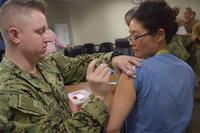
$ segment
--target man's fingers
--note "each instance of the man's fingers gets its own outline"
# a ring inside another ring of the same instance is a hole
[[[100,78],[104,79],[104,77],[108,74],[106,73],[111,73],[111,71],[109,67],[107,67],[103,69],[100,74],[99,73]]]
[[[101,73],[103,69],[107,68],[109,66],[106,64],[100,64],[96,69],[95,71],[96,75],[100,75],[100,73]]]
[[[88,66],[87,71],[87,75],[93,73],[95,70],[95,65],[97,61],[97,59],[93,59],[95,60],[92,60]]]
[[[104,78],[104,80],[109,82],[109,80],[111,76],[111,71],[108,71],[104,77],[103,80]]]

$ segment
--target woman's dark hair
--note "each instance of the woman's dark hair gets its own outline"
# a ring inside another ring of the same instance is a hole
[[[166,42],[169,43],[177,31],[178,27],[177,23],[176,22],[176,17],[177,13],[163,0],[148,0],[143,2],[142,2],[138,8],[133,15],[132,19],[133,18],[142,23],[145,29],[146,29],[150,32],[155,32],[160,28],[164,29],[165,30],[166,38]]]

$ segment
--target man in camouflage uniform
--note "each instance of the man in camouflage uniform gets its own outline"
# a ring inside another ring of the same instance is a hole
[[[197,82],[197,86],[198,90],[197,89],[196,99],[200,100],[200,22],[196,24],[195,24],[192,31],[192,40],[195,42],[196,54],[195,53],[196,61],[195,70]]]
[[[178,22],[179,26],[184,26],[189,36],[190,34],[191,36],[193,26],[198,22],[195,18],[196,14],[197,13],[193,11],[191,7],[187,7],[183,13],[183,17],[178,19]]]
[[[183,60],[186,61],[190,56],[186,49],[186,47],[190,44],[191,40],[189,36],[177,35],[175,35],[172,39],[168,46],[168,49],[170,52],[171,53]]]
[[[72,115],[69,105],[69,101],[64,91],[64,85],[85,80],[86,70],[88,63],[98,57],[98,63],[110,61],[112,59],[113,66],[119,67],[124,70],[132,67],[131,64],[127,64],[127,62],[134,62],[135,59],[125,56],[116,56],[112,58],[113,53],[104,54],[86,55],[81,57],[73,58],[66,57],[57,53],[50,54],[49,56],[46,56],[46,49],[49,38],[47,31],[48,27],[45,15],[46,10],[44,1],[40,0],[9,0],[1,9],[0,16],[0,28],[6,44],[6,49],[5,56],[0,66],[0,132],[39,132],[43,133],[50,132],[89,133],[98,133],[103,126],[108,115],[106,107],[103,100],[109,89],[107,88],[102,88],[102,84],[108,82],[108,78],[100,84],[91,88],[92,93],[87,100],[81,107],[80,111]],[[99,69],[100,68],[109,74],[102,73],[107,77],[111,76],[106,65],[100,65],[95,72],[100,72]],[[97,98],[100,94],[101,98]]]

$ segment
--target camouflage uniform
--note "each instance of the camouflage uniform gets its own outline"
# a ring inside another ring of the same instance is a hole
[[[196,68],[199,75],[200,75],[200,40],[198,40],[196,44]],[[193,35],[200,36],[200,22],[196,24],[195,24],[193,28],[192,33]]]
[[[102,61],[109,61],[111,57],[111,53],[106,54],[102,55],[103,54],[86,55],[81,57],[73,58],[66,57],[60,54],[56,53],[47,57],[37,64],[37,69],[42,73],[43,78],[39,78],[24,71],[17,66],[5,57],[0,66],[0,132],[13,132],[20,133],[18,132],[47,133],[47,132],[54,133],[64,132],[67,133],[98,133],[103,126],[106,119],[108,115],[106,109],[105,105],[97,98],[92,95],[88,98],[87,102],[82,106],[80,111],[73,115],[70,110],[67,96],[64,90],[64,84],[70,84],[78,82],[85,80],[86,70],[88,63],[95,58],[99,58],[99,63]]]
[[[189,58],[190,55],[189,54],[186,50],[186,47],[190,44],[191,40],[190,37],[178,35],[175,35],[172,39],[169,45],[168,46],[168,50],[173,54],[179,58],[185,61]]]
[[[196,41],[195,45],[196,51],[196,55],[195,53],[196,58],[196,62],[195,71],[197,79],[197,83],[198,81],[197,86],[199,89],[200,85],[200,40]],[[192,31],[192,35],[200,36],[200,22],[196,24],[195,24]]]

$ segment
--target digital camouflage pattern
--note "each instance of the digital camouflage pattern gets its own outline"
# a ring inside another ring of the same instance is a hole
[[[197,48],[196,51],[196,66],[195,67],[198,73],[199,76],[200,74],[200,48]],[[199,45],[200,45],[200,44],[199,43]]]
[[[195,44],[196,48],[196,68],[199,76],[200,74],[200,40],[198,40],[198,42],[197,40]],[[192,33],[194,35],[199,36],[200,39],[200,22],[196,24],[195,24],[193,28]]]
[[[198,84],[197,82],[197,87],[200,88],[200,40],[198,40],[198,42],[197,40],[195,44],[196,52],[195,56],[196,58],[195,72],[196,74],[197,80]],[[199,36],[200,39],[200,22],[196,24],[195,24],[193,28],[192,33],[194,35]]]
[[[86,103],[82,106],[80,111],[73,115],[70,110],[67,96],[64,90],[64,84],[71,84],[86,80],[85,79],[87,64],[93,59],[98,58],[99,62],[108,62],[111,57],[111,53],[105,54],[95,54],[91,55],[79,56],[75,58],[70,58],[60,54],[55,53],[47,57],[37,64],[37,67],[40,71],[43,77],[44,78],[39,78],[24,71],[17,66],[5,57],[0,65],[0,132],[14,132],[18,133],[22,132],[39,133],[58,133],[62,132],[69,133],[98,133],[103,126],[106,119],[108,115],[106,109],[105,105],[97,98],[91,95],[88,99]]]
[[[181,59],[185,61],[188,59],[190,55],[189,54],[186,49],[186,47],[190,44],[191,40],[190,37],[178,35],[175,35],[172,39],[168,46],[168,50],[171,51],[169,52]]]

